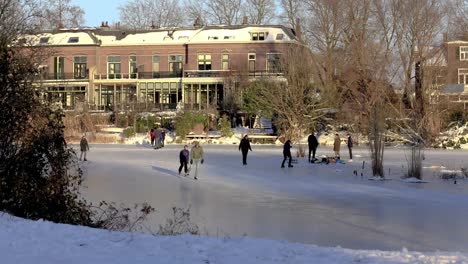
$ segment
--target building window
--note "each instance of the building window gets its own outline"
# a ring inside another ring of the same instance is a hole
[[[255,72],[255,66],[256,58],[256,54],[254,53],[249,53],[248,56],[248,66],[249,72]]]
[[[87,57],[83,56],[77,56],[75,57],[74,58],[74,79],[83,79],[87,78]]]
[[[107,60],[108,66],[108,79],[120,79],[121,77],[121,61],[120,56],[109,56]]]
[[[284,34],[280,33],[276,35],[276,40],[283,40],[284,36]]]
[[[458,84],[465,84],[463,85],[468,86],[468,68],[461,68],[463,69],[458,69]]]
[[[129,56],[129,78],[133,79],[137,78],[137,60],[136,56]]]
[[[211,54],[199,54],[198,57],[198,70],[206,70],[204,71],[212,70],[212,67]]]
[[[268,34],[267,32],[253,32],[252,34],[251,32],[251,37],[253,41],[261,41],[265,40],[265,39]]]
[[[267,55],[267,72],[272,73],[278,73],[282,71],[281,68],[281,55],[278,53],[270,53],[268,54]]]
[[[71,37],[68,39],[68,43],[78,43],[79,41],[79,37]]]
[[[153,56],[152,63],[153,78],[159,78],[160,76],[160,56]]]
[[[210,36],[209,35],[208,40],[218,40],[218,36]]]
[[[229,54],[222,54],[222,70],[229,70]]]
[[[54,57],[54,79],[58,80],[60,79],[64,79],[64,57]]]
[[[182,73],[182,55],[169,55],[169,70],[174,77],[180,77]]]
[[[468,61],[468,46],[460,46],[459,48],[459,52],[460,56],[459,57],[460,61]]]
[[[40,44],[48,44],[49,38],[50,37],[41,37],[40,40]]]

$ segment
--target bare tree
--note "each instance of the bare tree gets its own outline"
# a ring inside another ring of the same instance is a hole
[[[243,94],[245,108],[277,116],[276,120],[276,124],[280,129],[282,134],[291,139],[295,140],[303,136],[303,133],[314,127],[316,121],[324,114],[324,103],[312,81],[311,75],[312,67],[310,63],[310,52],[306,47],[300,46],[295,46],[287,49],[282,55],[282,69],[285,79],[283,82],[263,80],[257,81],[252,83]]]
[[[329,102],[335,106],[339,105],[337,90],[337,74],[341,72],[339,60],[343,59],[343,36],[345,29],[345,24],[343,10],[343,6],[345,6],[345,1],[341,0],[308,0],[304,2],[306,13],[308,18],[304,31],[308,42],[315,55],[312,61],[315,67],[315,81],[324,91],[324,95]]]
[[[245,14],[248,18],[250,24],[255,24],[257,25],[266,24],[272,21],[275,17],[275,0],[245,0],[245,2],[243,5]]]
[[[122,26],[134,29],[147,29],[151,27],[169,27],[182,26],[184,22],[183,16],[181,16],[182,10],[178,0],[133,0],[123,5],[119,6],[120,18]]]
[[[304,21],[305,16],[303,12],[304,8],[304,1],[298,0],[281,0],[280,5],[282,10],[282,14],[280,15],[280,19],[285,23],[293,28],[297,28],[297,21]]]
[[[39,9],[41,14],[40,19],[40,29],[52,29],[64,27],[81,27],[84,23],[84,16],[85,12],[80,6],[72,5],[71,0],[44,0],[40,1],[40,5]]]
[[[202,25],[207,23],[204,3],[202,1],[194,0],[185,0],[184,2],[183,9],[188,21],[185,21],[190,24],[191,23],[196,24],[193,22],[197,21]]]
[[[451,39],[468,40],[468,0],[454,0],[452,5],[450,6],[450,10],[449,14],[450,14],[448,21],[449,21],[449,29],[448,31]]]

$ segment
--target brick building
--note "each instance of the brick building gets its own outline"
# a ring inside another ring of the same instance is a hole
[[[451,41],[446,43],[446,85],[443,90],[443,94],[449,97],[450,101],[454,103],[460,103],[464,105],[464,109],[468,109],[468,41]]]
[[[141,31],[131,31],[111,29],[105,25],[99,28],[64,29],[41,33],[33,39],[35,44],[49,48],[52,55],[40,66],[41,74],[41,81],[36,83],[44,89],[44,97],[48,100],[61,102],[64,109],[73,109],[81,107],[102,111],[131,109],[136,106],[147,111],[157,111],[163,109],[175,109],[178,103],[190,109],[202,109],[212,106],[223,109],[224,99],[228,90],[239,83],[240,78],[252,79],[261,77],[274,78],[281,78],[280,60],[282,52],[288,46],[301,44],[294,30],[281,26],[254,26],[250,25],[228,26],[196,26],[189,28],[172,28]]]

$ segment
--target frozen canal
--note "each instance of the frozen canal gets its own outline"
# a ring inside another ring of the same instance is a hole
[[[150,228],[156,231],[168,216],[171,207],[191,207],[192,221],[200,226],[202,233],[218,237],[243,235],[327,246],[338,246],[355,249],[400,250],[404,247],[410,250],[423,251],[468,251],[468,181],[459,180],[458,184],[438,179],[438,170],[428,167],[443,165],[449,168],[458,169],[463,166],[468,168],[468,151],[453,151],[431,150],[425,152],[424,176],[428,183],[406,183],[399,180],[406,162],[405,151],[388,148],[385,153],[385,168],[389,181],[370,181],[369,155],[367,149],[356,149],[354,162],[345,164],[313,165],[302,159],[292,168],[281,169],[282,151],[281,146],[264,146],[252,145],[253,151],[249,153],[248,166],[242,166],[241,155],[236,146],[203,145],[205,152],[205,164],[201,167],[199,181],[177,178],[178,158],[181,145],[169,145],[162,149],[156,150],[139,146],[117,145],[91,145],[91,151],[88,156],[89,162],[84,165],[85,173],[84,196],[91,201],[105,200],[129,204],[148,202],[159,211],[150,219]],[[331,148],[319,148],[318,154],[332,154]],[[361,178],[361,165],[365,159],[366,165]],[[347,149],[342,146],[342,156],[347,157]],[[354,177],[353,170],[357,170],[359,175]]]

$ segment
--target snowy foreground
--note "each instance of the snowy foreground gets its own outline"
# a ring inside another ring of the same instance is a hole
[[[212,238],[186,235],[174,237],[167,237],[115,232],[75,226],[54,224],[49,222],[24,220],[4,214],[0,216],[0,263],[4,264],[23,263],[45,264],[78,263],[121,264],[134,263],[168,263],[172,264],[187,263],[230,263],[234,264],[263,263],[420,263],[468,263],[468,255],[440,252],[427,254],[415,252],[402,251],[396,252],[353,250],[338,248],[327,248],[301,244],[249,238]]]

